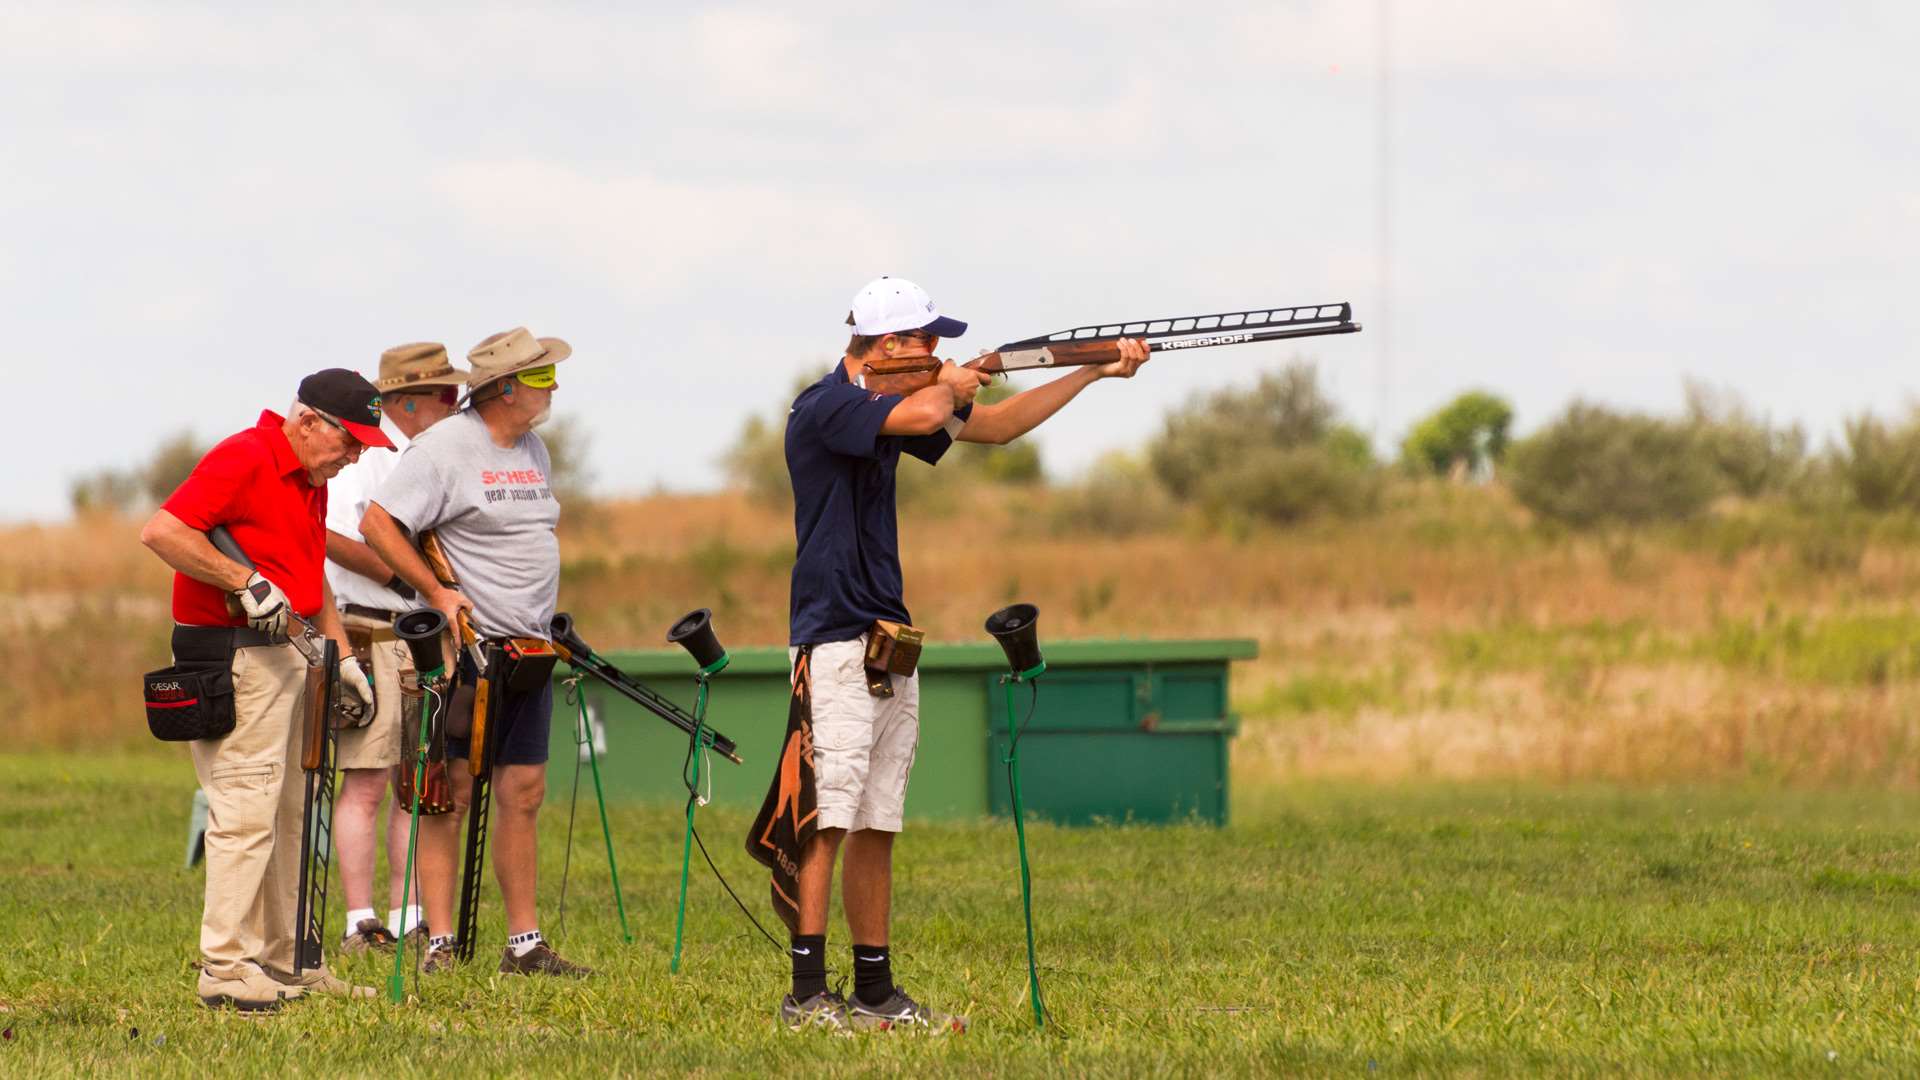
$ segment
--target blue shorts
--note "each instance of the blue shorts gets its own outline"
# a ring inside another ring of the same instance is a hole
[[[551,681],[542,683],[538,690],[521,693],[505,693],[495,712],[493,764],[522,765],[542,765],[549,760],[551,719],[553,698]],[[469,739],[448,735],[447,750],[449,758],[467,758],[469,754]],[[460,673],[463,683],[472,684],[478,679],[463,660]]]

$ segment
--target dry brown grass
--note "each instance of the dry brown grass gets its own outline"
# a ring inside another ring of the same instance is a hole
[[[1803,545],[1762,535],[1733,543],[1696,531],[1605,537],[1552,536],[1534,529],[1498,493],[1409,489],[1379,518],[1228,536],[1192,527],[1124,539],[1050,532],[1047,491],[972,491],[903,522],[909,601],[918,621],[941,640],[978,639],[984,614],[1015,599],[1040,605],[1047,637],[1255,637],[1262,658],[1236,667],[1233,693],[1245,725],[1235,750],[1237,783],[1266,783],[1310,773],[1377,778],[1499,776],[1644,782],[1717,778],[1798,783],[1920,783],[1920,693],[1899,678],[1787,677],[1792,664],[1741,665],[1705,646],[1726,627],[1854,617],[1900,617],[1920,577],[1920,540],[1868,542],[1834,568],[1811,569]],[[16,742],[70,746],[138,744],[145,739],[134,676],[165,661],[167,572],[136,543],[137,522],[98,519],[0,533],[0,624],[14,639],[0,655],[0,703]],[[789,518],[736,494],[662,496],[604,505],[563,533],[563,601],[601,649],[658,645],[670,621],[693,606],[711,606],[731,643],[776,644],[784,641],[792,533]],[[1463,652],[1462,637],[1481,636],[1490,655]]]

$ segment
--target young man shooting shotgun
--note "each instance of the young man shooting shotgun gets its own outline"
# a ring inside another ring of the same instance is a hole
[[[359,527],[370,548],[453,627],[468,625],[485,642],[547,638],[556,605],[560,563],[556,530],[561,510],[549,487],[550,457],[534,428],[547,418],[557,386],[555,366],[572,352],[568,343],[517,329],[488,337],[469,352],[468,408],[422,432],[373,496]],[[499,813],[493,844],[494,868],[507,916],[508,937],[499,972],[583,977],[591,971],[561,959],[540,934],[536,904],[536,818],[544,797],[552,703],[551,683],[542,677],[524,690],[488,683],[493,731],[479,747],[450,736],[448,753],[456,776],[467,775],[469,752],[492,749],[492,809]],[[419,861],[430,939],[425,969],[436,972],[451,965],[456,947],[453,892],[460,817],[484,809],[462,805],[472,789],[455,783],[455,813],[421,819]],[[432,529],[461,588],[444,584],[407,538]],[[467,662],[460,679],[471,687],[481,674]]]
[[[788,1026],[965,1029],[966,1019],[923,1006],[894,984],[890,964],[891,859],[918,736],[918,680],[913,668],[920,637],[906,608],[897,539],[895,472],[903,452],[935,465],[956,440],[1003,445],[1034,429],[1097,380],[1132,377],[1149,356],[1145,342],[1129,338],[1111,343],[1113,357],[991,405],[973,401],[991,375],[935,358],[938,341],[964,333],[966,323],[942,316],[926,292],[905,279],[880,278],[859,291],[847,319],[854,331],[842,361],[795,399],[789,416],[784,447],[794,496],[797,550],[791,585],[790,636],[794,684],[786,750],[765,804],[748,837],[748,851],[772,869],[775,905],[791,929],[792,985],[778,1012]],[[828,989],[824,962],[833,866],[844,848],[844,905],[851,934],[854,995],[851,1001]],[[897,394],[867,382],[867,368],[882,364],[920,368],[919,386]]]
[[[371,987],[350,987],[321,965],[295,974],[296,914],[303,818],[301,767],[309,663],[287,637],[290,614],[299,617],[346,649],[346,638],[322,569],[328,480],[370,446],[393,449],[380,427],[380,396],[364,378],[343,369],[329,369],[304,378],[287,417],[263,411],[256,425],[213,446],[144,527],[140,539],[174,570],[172,651],[177,662],[201,662],[231,671],[232,729],[225,736],[194,739],[189,746],[197,779],[207,795],[206,877],[197,990],[206,1005],[265,1011],[308,992],[373,996]],[[340,662],[339,685],[365,709],[372,707],[373,692],[359,664],[350,657]],[[252,570],[217,550],[206,534],[222,525],[259,569]],[[240,614],[229,614],[231,597]]]
[[[389,950],[405,934],[423,932],[417,881],[410,890],[410,911],[401,911],[410,819],[396,800],[385,831],[389,865],[389,907],[385,921],[374,912],[373,888],[378,813],[388,786],[399,792],[402,751],[402,674],[413,671],[409,651],[392,630],[395,617],[416,605],[416,594],[363,540],[358,525],[374,492],[397,464],[397,454],[365,456],[345,467],[329,483],[326,575],[338,602],[348,639],[375,687],[375,709],[366,725],[342,729],[337,736],[337,766],[342,770],[333,826],[346,909],[341,951]],[[428,427],[451,415],[468,374],[452,365],[442,344],[422,343],[395,347],[382,353],[375,385],[384,400],[380,427],[400,453]]]

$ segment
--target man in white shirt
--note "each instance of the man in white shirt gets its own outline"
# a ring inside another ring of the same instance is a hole
[[[339,731],[337,757],[341,783],[334,811],[334,830],[347,909],[342,951],[390,950],[400,936],[419,931],[422,922],[419,884],[413,884],[408,910],[402,912],[403,874],[389,872],[389,915],[383,923],[373,908],[376,822],[386,788],[397,785],[402,754],[401,672],[413,668],[406,647],[394,637],[393,616],[419,605],[414,593],[364,541],[358,525],[373,493],[393,469],[400,454],[366,455],[329,481],[325,569],[349,637],[375,685],[375,716],[366,726]],[[452,414],[467,373],[451,365],[443,344],[421,343],[388,348],[382,355],[375,385],[383,397],[382,429],[402,453],[423,430]],[[405,867],[409,815],[400,812],[397,796],[385,830],[390,868]]]

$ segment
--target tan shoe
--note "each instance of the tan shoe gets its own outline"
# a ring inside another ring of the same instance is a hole
[[[377,997],[377,991],[374,987],[354,985],[333,975],[329,969],[322,967],[305,972],[297,978],[289,976],[283,985],[299,988],[310,994],[341,996],[356,999]]]
[[[229,1005],[243,1012],[263,1012],[278,1010],[285,1002],[301,998],[307,992],[303,986],[282,984],[257,970],[238,979],[220,979],[201,972],[197,981],[197,992],[206,1007],[217,1009]]]

